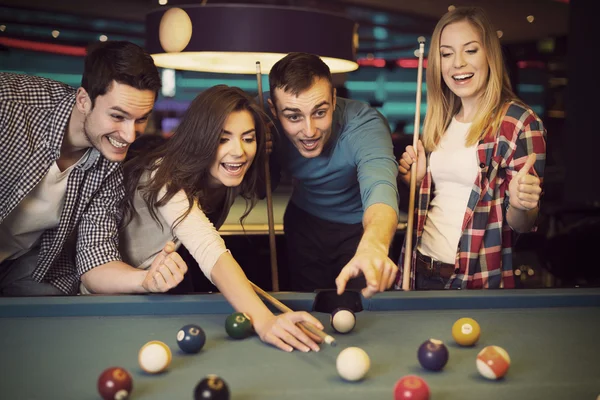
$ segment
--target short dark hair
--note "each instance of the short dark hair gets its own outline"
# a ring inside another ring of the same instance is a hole
[[[300,93],[311,87],[316,79],[323,78],[327,80],[333,89],[332,77],[329,67],[323,62],[319,56],[313,54],[298,52],[292,52],[277,62],[272,68],[269,74],[270,96],[273,102],[275,102],[275,89],[280,88],[285,92],[290,92],[296,96]]]
[[[114,81],[127,85],[139,90],[150,90],[155,92],[155,100],[161,87],[160,76],[152,58],[142,47],[127,41],[107,41],[95,43],[89,47],[84,60],[84,68],[81,86],[87,91],[93,106],[96,98],[107,93]]]

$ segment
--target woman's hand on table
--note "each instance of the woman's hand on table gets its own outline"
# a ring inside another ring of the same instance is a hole
[[[263,342],[268,343],[284,351],[290,352],[296,349],[304,352],[321,350],[317,343],[322,343],[320,338],[312,334],[300,326],[296,324],[302,321],[313,325],[320,330],[324,329],[323,325],[314,317],[305,311],[283,313],[277,316],[272,315],[260,321],[254,320],[254,329]]]

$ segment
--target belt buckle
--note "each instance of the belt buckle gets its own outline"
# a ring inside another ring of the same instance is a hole
[[[434,271],[433,266],[433,260],[430,256],[429,259],[430,260],[426,260],[424,255],[423,255],[418,256],[418,257],[422,263],[424,268],[425,269],[421,272],[427,277],[431,277],[432,276]]]

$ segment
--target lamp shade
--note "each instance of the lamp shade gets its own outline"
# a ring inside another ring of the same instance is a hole
[[[256,62],[260,61],[262,73],[267,73],[276,62],[290,52],[305,52],[319,55],[330,68],[332,73],[347,72],[358,68],[355,57],[358,40],[356,23],[342,15],[303,8],[261,5],[226,4],[192,5],[158,9],[146,15],[146,49],[152,56],[158,67],[186,70],[223,73],[256,74]]]

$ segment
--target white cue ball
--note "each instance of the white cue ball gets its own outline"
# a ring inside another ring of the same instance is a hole
[[[336,332],[343,333],[347,333],[351,331],[355,327],[356,319],[354,314],[350,309],[341,308],[334,311],[331,315],[331,325]]]
[[[170,348],[164,343],[160,341],[150,341],[141,348],[138,355],[138,361],[140,366],[145,372],[153,374],[160,373],[167,369],[171,362],[172,356]]]
[[[340,352],[337,358],[336,367],[339,375],[344,379],[348,381],[357,381],[363,379],[369,370],[370,368],[370,359],[366,352],[360,348],[356,347],[349,347]]]

